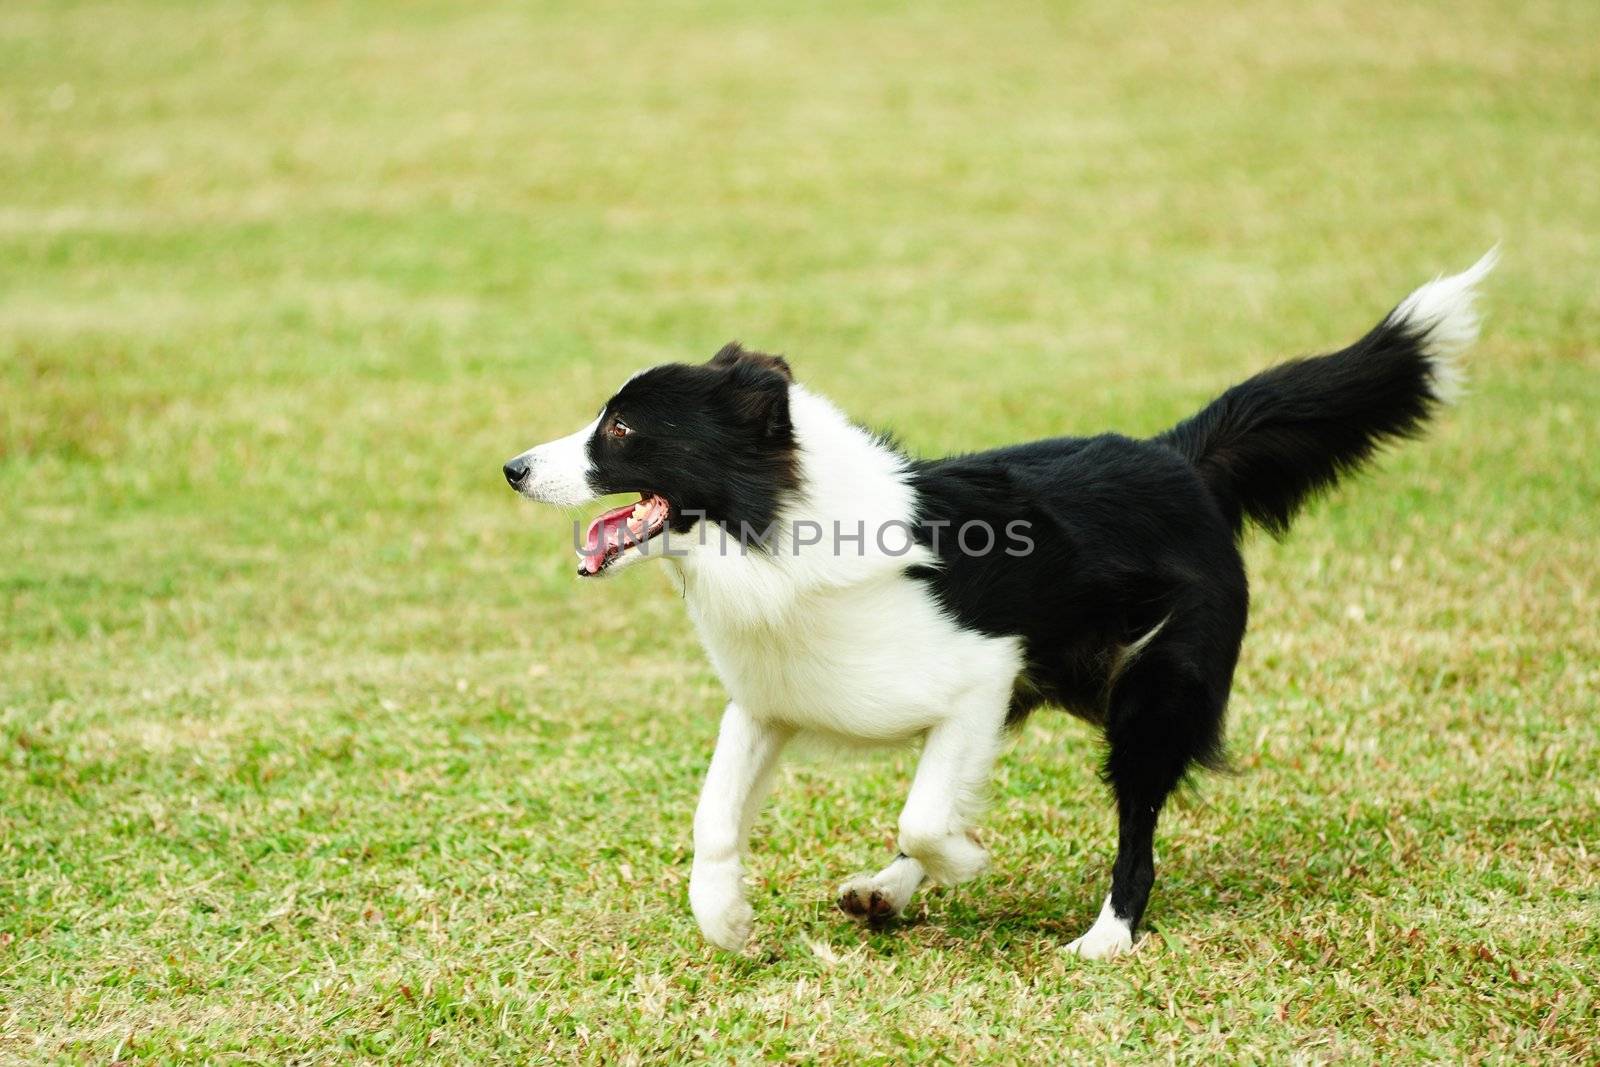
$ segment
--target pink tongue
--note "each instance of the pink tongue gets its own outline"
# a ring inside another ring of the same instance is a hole
[[[606,511],[591,522],[586,532],[585,546],[580,553],[584,570],[591,575],[597,572],[605,558],[607,548],[612,542],[611,531],[617,527],[626,525],[636,505],[630,504]]]
[[[629,544],[642,537],[660,512],[659,498],[651,498],[646,503],[649,512],[635,532],[629,530],[629,522],[638,503],[623,506],[607,511],[593,520],[587,530],[584,547],[580,552],[583,569],[590,574],[596,573],[604,562],[608,548],[616,545]]]

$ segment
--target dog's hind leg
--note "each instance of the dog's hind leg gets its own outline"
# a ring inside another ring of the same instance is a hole
[[[1193,650],[1161,642],[1147,651],[1115,681],[1105,726],[1109,748],[1103,774],[1115,795],[1118,818],[1118,846],[1109,892],[1091,929],[1068,946],[1068,951],[1089,959],[1111,958],[1131,951],[1135,929],[1144,913],[1154,881],[1153,839],[1161,808],[1192,763],[1214,756],[1232,663],[1218,683],[1206,680],[1197,668]]]
[[[928,732],[915,777],[899,821],[899,854],[889,866],[874,875],[859,875],[847,881],[840,889],[837,903],[842,910],[863,921],[880,923],[901,913],[926,878],[950,886],[973,879],[987,867],[988,854],[969,834],[972,822],[980,813],[988,779],[999,750],[1009,694],[985,689],[973,691],[958,707],[957,713]]]

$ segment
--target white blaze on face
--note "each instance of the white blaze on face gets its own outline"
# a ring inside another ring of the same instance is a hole
[[[564,506],[580,505],[595,499],[597,495],[590,486],[589,477],[593,467],[587,448],[598,427],[598,418],[585,427],[570,435],[530,449],[517,458],[526,462],[529,469],[528,476],[516,487],[523,495],[545,503]]]

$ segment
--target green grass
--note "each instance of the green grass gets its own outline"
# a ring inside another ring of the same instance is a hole
[[[1123,5],[907,6],[77,4],[12,0],[0,15],[0,1058],[21,1062],[210,1062],[1130,1059],[1596,1061],[1600,946],[1600,465],[1600,8],[1590,2]],[[1114,841],[1090,732],[1065,716],[1037,716],[999,768],[985,881],[924,896],[906,926],[866,934],[830,908],[831,887],[886,857],[911,760],[905,753],[791,760],[757,832],[751,871],[759,934],[748,959],[705,947],[686,906],[690,813],[723,698],[660,573],[577,588],[563,517],[521,505],[499,482],[505,456],[576,426],[625,374],[654,361],[704,358],[731,337],[788,354],[801,377],[927,453],[1107,427],[1151,433],[1271,359],[1350,341],[1411,287],[1501,239],[1470,398],[1435,430],[1306,515],[1287,544],[1251,543],[1256,609],[1230,712],[1236,775],[1197,782],[1164,823],[1150,934],[1132,960],[1085,965],[1059,951],[1097,911]]]

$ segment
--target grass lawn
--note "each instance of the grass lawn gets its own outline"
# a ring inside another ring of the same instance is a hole
[[[1395,4],[955,5],[174,4],[10,0],[0,23],[0,1061],[95,1062],[1098,1060],[1596,1062],[1600,1020],[1600,8],[1590,0]],[[786,764],[749,863],[758,929],[748,958],[706,948],[686,905],[691,811],[723,698],[664,576],[645,569],[579,588],[565,518],[514,499],[498,469],[513,452],[576,427],[625,375],[654,361],[706,358],[730,337],[789,355],[800,377],[926,454],[1102,428],[1153,433],[1271,360],[1352,341],[1412,287],[1499,241],[1470,397],[1430,434],[1308,512],[1287,544],[1250,543],[1256,606],[1230,712],[1234,775],[1198,780],[1163,823],[1149,934],[1131,960],[1090,965],[1060,951],[1098,911],[1115,842],[1090,730],[1063,715],[1037,715],[1002,762],[985,831],[996,866],[980,883],[923,896],[904,926],[869,934],[832,909],[833,886],[888,856],[911,755],[803,753]]]

